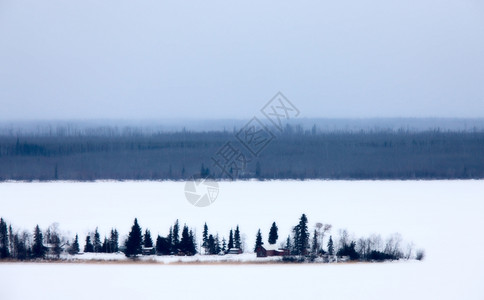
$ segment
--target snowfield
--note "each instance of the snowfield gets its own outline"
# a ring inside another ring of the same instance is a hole
[[[219,196],[211,206],[204,208],[194,207],[184,197],[184,182],[89,182],[22,183],[12,182],[0,184],[0,215],[17,228],[32,230],[37,223],[44,229],[55,221],[70,237],[78,233],[82,247],[86,233],[98,227],[101,235],[107,234],[114,225],[124,237],[136,216],[142,228],[149,228],[154,238],[157,234],[166,235],[169,227],[177,219],[195,229],[200,240],[203,223],[207,222],[210,231],[227,237],[229,229],[239,224],[248,249],[252,250],[257,230],[261,228],[265,242],[272,221],[278,223],[280,240],[285,238],[302,213],[307,213],[311,228],[317,222],[333,224],[332,236],[337,239],[339,229],[344,228],[359,237],[379,232],[383,237],[396,232],[426,251],[426,258],[423,262],[407,261],[383,263],[319,264],[288,264],[232,265],[174,264],[30,263],[0,263],[0,299],[128,299],[132,297],[149,299],[158,298],[185,299],[303,299],[307,297],[330,299],[484,299],[484,264],[482,230],[484,226],[484,180],[466,181],[279,181],[261,182],[255,181],[221,182]]]

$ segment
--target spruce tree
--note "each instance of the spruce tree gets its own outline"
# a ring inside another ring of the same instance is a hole
[[[302,214],[298,227],[299,234],[298,243],[296,244],[297,250],[297,254],[302,255],[306,255],[309,244],[309,233],[307,224],[308,222],[307,218],[305,214]]]
[[[178,250],[180,240],[179,237],[179,223],[178,219],[177,219],[173,227],[172,238],[173,251],[176,253],[179,249]]]
[[[278,228],[275,222],[274,221],[270,229],[268,241],[270,245],[276,244],[278,237]]]
[[[119,245],[118,243],[119,235],[116,229],[112,229],[109,241],[109,249],[108,249],[110,253],[115,253],[119,251]]]
[[[149,248],[153,247],[153,243],[150,232],[147,228],[145,231],[144,237],[144,241],[143,243],[145,248]]]
[[[91,241],[91,237],[92,236],[88,235],[86,237],[85,247],[84,245],[84,251],[85,253],[94,252],[94,248],[92,243]]]
[[[98,233],[98,228],[96,227],[94,235],[94,239],[93,243],[94,251],[95,252],[97,253],[102,252],[102,245],[99,232]]]
[[[103,244],[102,242],[101,252],[104,253],[110,253],[110,246],[109,241],[106,236],[105,238],[104,236]]]
[[[28,258],[30,253],[29,254],[30,251],[26,244],[27,238],[28,238],[26,234],[24,232],[23,236],[19,236],[18,234],[14,234],[14,242],[15,254],[15,258],[16,258],[20,260],[24,260]]]
[[[216,251],[215,240],[212,234],[210,234],[208,240],[207,245],[208,243],[208,246],[209,254],[212,255],[216,254]]]
[[[217,233],[214,240],[215,242],[215,253],[218,254],[221,252],[221,247],[218,233]]]
[[[233,233],[232,228],[230,231],[228,245],[228,249],[226,250],[231,250],[229,249],[234,248],[234,244]]]
[[[169,233],[166,239],[169,244],[169,253],[174,253],[175,251],[173,245],[173,229],[170,225],[169,232]]]
[[[224,237],[222,240],[222,245],[221,250],[224,254],[227,250],[227,245],[226,240]]]
[[[288,236],[286,242],[285,248],[291,252],[292,252],[293,248],[292,250],[293,246],[292,245],[290,236]]]
[[[68,252],[68,253],[72,255],[77,254],[79,253],[80,249],[80,248],[78,240],[78,235],[76,234],[75,238],[71,246],[69,247]]]
[[[313,254],[317,255],[319,251],[318,234],[317,230],[314,230],[312,244],[312,249],[311,249]]]
[[[32,257],[35,258],[45,258],[46,248],[43,243],[43,235],[41,231],[39,226],[38,225],[35,227],[34,234],[34,243],[32,247]]]
[[[329,240],[327,245],[328,249],[328,254],[332,256],[333,254],[334,256],[334,247],[332,237],[331,235],[329,238]]]
[[[190,243],[189,252],[193,254],[191,255],[195,255],[197,252],[196,247],[196,238],[192,230],[190,230],[189,233]]]
[[[239,227],[238,224],[234,233],[234,244],[235,248],[241,249],[241,239],[240,234]]]
[[[55,256],[56,259],[59,259],[60,255],[61,254],[63,250],[61,244],[61,240],[58,233],[54,231],[51,236],[52,251]]]
[[[8,228],[6,222],[2,219],[4,218],[0,218],[0,259],[8,258],[10,256],[9,245],[8,232]]]
[[[156,243],[156,253],[159,255],[169,255],[171,250],[171,245],[167,238],[162,237],[158,235]]]
[[[206,223],[204,225],[203,234],[202,247],[204,248],[204,252],[207,253],[208,251],[207,252],[208,238],[208,227]]]
[[[184,253],[186,255],[192,255],[191,250],[192,246],[192,242],[189,232],[188,228],[185,224],[182,231],[182,235],[181,240],[179,246],[180,251]]]
[[[125,255],[128,257],[135,257],[140,254],[142,253],[142,233],[141,228],[138,223],[137,219],[135,217],[134,222],[134,223],[128,236],[128,238],[125,245],[126,246],[126,250]]]
[[[9,232],[8,236],[9,248],[9,255],[12,257],[16,257],[18,253],[17,253],[15,245],[15,235],[12,228],[11,223],[8,228],[8,232]]]
[[[256,240],[255,244],[254,251],[258,251],[256,250],[263,245],[262,234],[261,235],[261,230],[259,229],[256,236]]]

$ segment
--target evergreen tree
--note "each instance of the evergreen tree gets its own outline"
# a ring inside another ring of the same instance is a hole
[[[170,250],[169,251],[170,253],[174,253],[175,251],[173,245],[173,229],[170,225],[169,233],[167,237],[167,242],[168,242],[170,246]]]
[[[197,252],[196,247],[197,249],[196,242],[196,238],[192,230],[189,231],[189,236],[191,243],[190,242],[189,252],[195,255]]]
[[[305,214],[302,214],[300,221],[297,227],[298,227],[298,232],[299,236],[298,237],[298,243],[294,246],[296,246],[297,254],[300,255],[306,255],[309,244],[309,233],[307,224],[308,222],[307,218]]]
[[[110,253],[110,245],[109,240],[105,237],[102,244],[101,252],[104,253]]]
[[[94,235],[94,239],[93,243],[94,251],[95,252],[97,253],[102,252],[102,245],[99,232],[98,233],[98,228],[96,227]]]
[[[233,232],[231,228],[229,236],[228,249],[226,250],[231,250],[229,249],[234,248],[234,245]]]
[[[312,249],[311,249],[313,254],[318,254],[319,252],[318,234],[317,230],[314,230],[312,244]]]
[[[8,230],[6,222],[1,217],[0,219],[0,259],[8,258],[10,256],[9,245]]]
[[[224,254],[227,250],[227,245],[226,240],[224,237],[222,240],[222,245],[221,250]]]
[[[332,256],[333,254],[334,256],[334,247],[332,237],[331,235],[329,238],[329,240],[327,245],[328,249],[328,254]]]
[[[207,242],[208,246],[209,254],[212,255],[216,254],[216,251],[215,240],[212,234],[210,234]]]
[[[8,238],[9,246],[9,253],[11,257],[17,257],[17,252],[15,246],[15,235],[12,228],[11,223],[8,228],[9,228],[8,232],[9,232]]]
[[[290,251],[292,252],[293,245],[292,247],[292,245],[290,236],[288,236],[286,242],[285,248]]]
[[[204,248],[204,252],[207,253],[208,251],[208,227],[206,223],[204,224],[202,246]]]
[[[270,245],[276,244],[278,237],[278,228],[275,222],[274,221],[270,229],[268,241]]]
[[[80,249],[80,248],[78,240],[78,235],[76,234],[75,238],[71,246],[69,247],[68,252],[68,253],[72,255],[77,254],[79,253]]]
[[[61,239],[58,233],[54,231],[54,232],[51,233],[51,240],[50,242],[52,246],[52,252],[57,260],[59,258],[61,253],[62,253]]]
[[[180,241],[179,236],[179,224],[178,219],[177,219],[173,227],[172,238],[173,252],[178,252],[179,244]]]
[[[39,226],[38,225],[35,227],[34,234],[34,243],[32,247],[32,257],[35,258],[45,258],[46,248],[43,243],[43,235],[41,231]]]
[[[153,243],[150,232],[147,228],[145,231],[144,240],[144,247],[149,248],[153,247]]]
[[[84,245],[84,251],[85,253],[94,252],[94,248],[92,243],[91,241],[91,237],[92,236],[88,235],[86,237],[85,247]]]
[[[159,255],[169,255],[171,250],[171,245],[168,239],[169,238],[165,238],[158,235],[156,243],[156,253]]]
[[[111,253],[115,253],[119,251],[119,243],[118,245],[119,236],[118,232],[116,229],[112,229],[111,232],[109,242],[109,246],[110,244],[108,251]]]
[[[254,251],[258,251],[256,250],[263,245],[262,235],[260,229],[259,229],[257,234],[256,239],[254,250]]]
[[[140,254],[142,253],[142,233],[141,228],[138,223],[137,219],[135,217],[134,222],[134,223],[128,236],[128,238],[125,245],[126,246],[126,250],[125,255],[128,257],[135,257]]]
[[[194,253],[192,252],[193,244],[192,238],[190,236],[188,228],[185,224],[183,227],[181,240],[179,246],[180,251],[184,253],[186,255],[193,255]]]
[[[14,234],[14,238],[15,258],[20,259],[18,260],[23,260],[27,259],[30,255],[30,251],[26,244],[28,237],[26,233],[25,232],[23,236],[19,236],[19,234]]]
[[[215,244],[215,253],[218,254],[221,252],[221,247],[218,233],[217,233],[214,240]]]
[[[241,249],[241,239],[240,234],[239,227],[238,224],[234,233],[234,244],[235,248],[237,248]]]

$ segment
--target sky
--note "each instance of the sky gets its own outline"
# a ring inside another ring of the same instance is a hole
[[[300,116],[310,118],[430,117],[484,117],[484,3],[479,0],[424,0],[390,1],[386,0],[306,1],[145,1],[103,0],[63,1],[0,0],[0,120],[131,119],[224,119],[253,117],[279,90],[301,111]]]

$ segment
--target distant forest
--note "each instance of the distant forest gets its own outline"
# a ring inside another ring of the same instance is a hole
[[[443,131],[439,130],[415,131],[408,130],[344,131],[323,132],[315,127],[303,131],[302,127],[288,125],[279,133],[256,155],[247,150],[236,137],[237,131],[194,132],[190,131],[142,133],[128,128],[121,133],[112,133],[109,128],[94,132],[79,134],[70,134],[57,130],[55,134],[0,134],[0,180],[80,180],[85,181],[103,179],[126,180],[181,180],[199,176],[208,176],[216,178],[261,179],[455,179],[484,178],[484,131]],[[227,143],[240,151],[238,158],[243,154],[243,159],[234,159],[241,165],[238,171],[234,165],[224,169],[234,176],[227,176],[219,165],[214,164],[214,157],[222,153]]]

